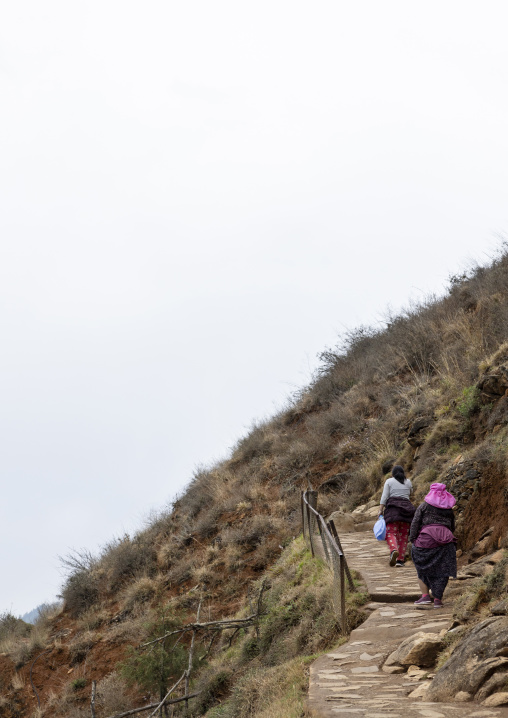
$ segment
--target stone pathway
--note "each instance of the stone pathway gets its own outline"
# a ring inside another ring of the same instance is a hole
[[[374,537],[372,531],[363,533],[352,533],[341,536],[341,542],[348,565],[362,574],[369,592],[374,600],[394,602],[413,601],[421,596],[418,587],[416,571],[412,562],[407,562],[403,568],[389,567],[389,550],[385,541],[379,542]]]
[[[349,566],[361,573],[373,601],[363,608],[369,612],[368,619],[351,633],[349,641],[330,653],[319,658],[311,665],[308,704],[309,714],[315,718],[334,718],[338,715],[354,718],[467,718],[508,718],[508,707],[489,708],[478,703],[430,703],[411,695],[427,679],[428,671],[410,668],[407,673],[388,673],[382,670],[386,658],[405,638],[420,630],[430,633],[437,633],[450,627],[452,622],[451,610],[446,605],[446,592],[444,598],[445,608],[437,610],[430,607],[415,607],[413,602],[419,595],[415,569],[411,562],[402,568],[389,567],[387,543],[376,541],[371,532],[341,535],[341,541]],[[397,666],[388,670],[401,671]]]

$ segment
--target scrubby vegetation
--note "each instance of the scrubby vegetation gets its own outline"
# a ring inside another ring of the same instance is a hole
[[[320,509],[325,514],[339,508],[349,510],[379,495],[383,480],[395,462],[403,464],[414,482],[417,500],[422,498],[431,482],[443,480],[458,497],[457,530],[462,552],[474,551],[479,542],[485,551],[505,547],[508,524],[508,342],[508,254],[505,247],[490,264],[451,278],[447,295],[411,306],[397,316],[387,316],[383,327],[363,327],[345,334],[337,346],[321,353],[321,367],[309,386],[299,391],[277,415],[257,425],[233,447],[230,458],[196,471],[185,491],[169,508],[152,517],[136,535],[116,538],[96,556],[79,551],[65,559],[69,574],[62,591],[64,610],[35,648],[14,648],[31,643],[22,626],[11,645],[1,649],[23,674],[29,658],[44,650],[82,673],[71,678],[86,680],[73,688],[70,679],[43,694],[47,715],[80,716],[89,698],[91,680],[99,680],[98,718],[113,710],[107,686],[115,685],[115,711],[156,698],[182,670],[192,636],[190,631],[146,650],[139,647],[167,628],[195,621],[198,604],[202,604],[201,621],[252,614],[264,580],[263,613],[254,624],[235,633],[197,631],[191,689],[201,691],[189,705],[195,716],[300,716],[308,658],[340,638],[331,607],[328,569],[308,559],[300,534],[300,491],[321,486]],[[359,596],[350,599],[350,622],[359,621]],[[487,583],[473,611],[481,610],[485,596],[499,590]],[[0,692],[13,702],[11,688],[4,686]],[[42,661],[37,664],[43,682],[45,669]]]

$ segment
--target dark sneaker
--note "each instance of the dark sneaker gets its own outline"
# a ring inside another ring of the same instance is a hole
[[[395,565],[399,555],[398,549],[397,551],[396,549],[392,551],[390,555],[390,560],[389,565],[393,567]]]
[[[436,598],[434,600],[434,608],[443,608],[443,604],[441,600]]]
[[[416,605],[428,605],[432,604],[432,601],[428,593],[419,597],[421,598],[417,600],[413,603]]]
[[[395,564],[396,567],[402,567],[404,566],[404,562],[405,561],[397,560]]]

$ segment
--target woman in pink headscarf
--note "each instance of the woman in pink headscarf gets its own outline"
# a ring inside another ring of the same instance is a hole
[[[456,539],[453,533],[455,526],[455,520],[452,508],[456,502],[455,498],[446,490],[445,484],[436,483],[431,485],[430,489],[424,500],[417,509],[412,522],[410,532],[410,539],[412,543],[412,559],[417,571],[419,585],[422,592],[421,598],[417,600],[414,604],[434,604],[434,609],[443,607],[442,599],[449,577],[456,577],[457,570],[456,553]],[[432,591],[433,601],[430,596],[429,589]]]

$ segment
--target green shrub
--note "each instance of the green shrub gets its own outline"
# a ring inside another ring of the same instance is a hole
[[[461,399],[457,405],[457,410],[463,417],[467,418],[475,411],[478,406],[479,396],[479,389],[474,385],[464,388],[463,390]]]
[[[77,678],[71,682],[71,686],[74,691],[77,691],[81,689],[85,686],[87,682],[85,678],[81,677],[82,678]]]
[[[175,677],[177,673],[183,673],[186,663],[187,653],[181,645],[176,646],[173,650],[166,650],[160,642],[149,650],[141,650],[129,647],[127,659],[119,665],[120,674],[129,686],[136,684],[143,690],[164,694],[168,688],[168,677]]]
[[[176,643],[177,637],[173,636],[165,640],[145,647],[129,648],[127,659],[118,665],[119,672],[129,686],[135,684],[144,690],[164,695],[168,688],[168,684],[170,680],[181,675],[187,666],[188,658],[187,649],[180,643]],[[147,642],[161,637],[177,626],[176,621],[162,614],[159,618],[148,627]]]

